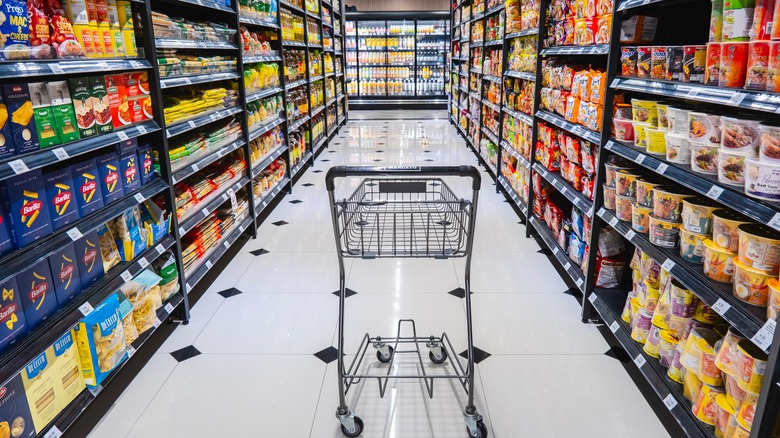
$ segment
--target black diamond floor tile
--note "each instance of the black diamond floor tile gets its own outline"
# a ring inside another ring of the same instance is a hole
[[[315,184],[309,183],[306,183],[304,184],[301,185],[305,187],[310,187],[314,185]]]
[[[292,204],[298,204],[304,202],[298,199],[296,199],[294,200],[288,201]]]
[[[242,294],[242,292],[236,288],[233,287],[219,292],[217,293],[219,294],[225,298],[229,298],[234,296],[237,295]]]
[[[276,226],[280,226],[287,225],[288,223],[288,222],[281,220],[279,221],[273,222],[272,224]]]
[[[575,296],[581,292],[578,289],[574,288],[570,288],[566,290],[563,293],[568,295]]]
[[[170,353],[178,362],[182,362],[186,360],[190,359],[201,354],[201,352],[191,345],[175,351]]]
[[[321,173],[324,171],[320,170],[314,170],[313,173]]]
[[[465,298],[465,289],[460,287],[448,292],[448,294],[449,294],[462,299]],[[473,295],[473,291],[471,291],[472,296]]]
[[[627,363],[632,360],[628,353],[621,347],[617,346],[613,346],[607,351],[604,354],[619,361],[625,363]]]
[[[477,365],[492,355],[476,347],[473,347],[474,357],[474,361]],[[465,350],[459,354],[461,357],[468,358],[468,354],[467,350]]]
[[[349,288],[346,288],[345,291],[345,297],[348,298],[356,294],[357,294],[357,292]],[[338,290],[331,293],[335,295],[335,296],[339,296],[339,292]]]
[[[430,153],[433,151],[428,150],[424,150],[423,153]]]
[[[382,153],[385,151],[381,150],[377,150],[374,152],[378,153]]]
[[[314,354],[317,358],[321,360],[326,364],[328,364],[338,359],[338,350],[331,346],[320,351]]]
[[[333,150],[329,150],[328,153],[337,153],[337,151]],[[340,143],[335,143],[338,144]]]
[[[253,255],[258,256],[263,255],[269,253],[269,251],[263,248],[259,248],[261,249],[251,251],[250,253]]]
[[[423,161],[430,162],[435,161],[432,159],[426,159]]]
[[[376,162],[380,162],[383,160],[379,159],[375,159],[372,161]]]
[[[544,248],[537,250],[537,253],[548,255],[552,254],[551,253],[550,251],[545,248]]]

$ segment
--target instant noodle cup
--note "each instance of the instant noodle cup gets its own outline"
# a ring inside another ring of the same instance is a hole
[[[736,410],[734,406],[730,403],[726,394],[719,394],[716,398],[716,402],[717,408],[715,429],[716,427],[716,438],[725,438],[731,418],[735,418]]]
[[[743,389],[739,387],[739,361],[740,359],[739,352],[736,345],[734,347],[736,358],[736,371],[735,375],[724,374],[724,382],[726,391],[726,395],[730,403],[737,409],[739,408],[746,397],[747,393]]]
[[[668,112],[668,104],[661,102],[659,102],[656,107],[657,107],[658,121],[658,128],[664,131],[668,131],[669,127]]]
[[[772,201],[776,201],[780,200],[780,164],[763,162],[750,158],[745,158],[745,193],[749,196],[760,199]]]
[[[715,343],[712,343],[708,340],[703,339],[699,341],[701,345],[701,356],[698,373],[699,378],[704,384],[715,386],[723,386],[723,378],[722,371],[716,366],[715,361],[716,356]]]
[[[761,388],[761,384],[766,370],[767,354],[749,340],[743,340],[738,343],[738,347],[740,362],[738,384],[739,387],[749,394],[759,394]]]
[[[631,335],[632,339],[642,344],[646,342],[650,330],[651,324],[651,314],[644,309],[641,309],[638,313],[638,317],[637,321],[632,330]]]
[[[653,208],[640,205],[637,202],[632,205],[632,229],[640,233],[645,234],[649,234],[649,218]]]
[[[641,148],[646,148],[647,146],[646,130],[653,127],[653,125],[647,123],[639,122],[632,122],[634,133],[634,145]]]
[[[690,110],[680,107],[667,105],[666,108],[668,131],[671,134],[678,134],[687,136],[689,131],[689,118]]]
[[[720,122],[720,116],[706,113],[691,111],[689,115],[688,133],[690,142],[697,145],[720,146],[721,141]]]
[[[731,152],[735,152],[748,156],[755,157],[758,151],[760,141],[759,128],[760,130],[759,121],[743,118],[737,118],[725,116],[721,116],[720,120],[721,140],[721,145],[723,149]]]
[[[634,201],[634,196],[624,196],[616,195],[616,206],[615,215],[619,220],[629,222],[632,220],[632,204]]]
[[[615,115],[614,119],[627,120],[631,121],[632,117],[632,105],[627,103],[616,103],[615,106]]]
[[[697,395],[692,407],[692,411],[698,420],[706,424],[712,426],[716,425],[715,424],[717,413],[717,404],[716,402],[717,396],[723,394],[723,389],[705,384],[703,384]]]
[[[661,184],[645,178],[641,177],[636,179],[636,200],[637,204],[647,207],[653,207],[653,192],[654,188],[660,186]]]
[[[742,42],[723,42],[721,48],[721,57],[719,73],[720,74],[718,86],[732,88],[741,88],[745,86],[749,48],[749,44],[746,40]]]
[[[615,138],[620,141],[630,142],[634,142],[634,127],[633,129],[634,122],[630,119],[614,119],[615,133]]]
[[[707,239],[703,241],[704,247],[704,260],[703,271],[707,277],[716,281],[723,283],[731,283],[734,272],[734,265],[733,261],[735,254],[717,245],[711,239]]]
[[[771,41],[769,44],[769,55],[767,67],[767,78],[766,91],[771,92],[780,92],[780,41]],[[775,26],[776,29],[780,29],[780,26]]]
[[[768,303],[768,281],[772,275],[762,271],[753,269],[741,263],[738,258],[734,258],[735,273],[733,279],[733,283],[732,292],[734,296],[747,303],[758,306],[766,307]]]
[[[705,75],[707,56],[707,47],[704,45],[688,45],[683,47],[683,65],[681,79],[682,82],[691,83],[700,83],[704,81]]]
[[[751,41],[749,44],[749,49],[745,85],[745,89],[749,90],[764,91],[767,85],[767,76],[770,50],[768,41]]]
[[[767,311],[767,319],[776,320],[780,312],[780,282],[777,278],[773,278],[768,281],[769,293],[769,297]]]
[[[687,133],[685,134],[674,134],[670,132],[667,132],[666,139],[666,158],[668,162],[683,164],[689,164],[691,160],[691,148]]]
[[[671,282],[670,299],[671,307],[670,311],[672,315],[682,318],[691,318],[695,313],[696,307],[699,300],[693,293],[682,285],[678,280],[673,278]],[[678,331],[682,334],[682,329]]]
[[[697,396],[701,389],[702,384],[697,375],[697,371],[689,368],[685,368],[683,372],[684,381],[683,384],[683,394],[685,398],[689,400],[693,404],[695,401]],[[685,352],[683,352],[683,357],[685,356]],[[683,364],[684,368],[685,366],[684,362]]]
[[[655,215],[651,214],[649,220],[649,231],[648,235],[650,242],[657,246],[667,248],[675,248],[678,242],[680,226],[679,223],[665,220],[656,217]]]
[[[683,384],[683,367],[680,360],[682,353],[682,347],[679,343],[675,348],[673,357],[671,362],[667,371],[667,375],[671,380],[680,384]]]
[[[694,263],[703,263],[704,253],[704,246],[703,241],[708,238],[708,236],[691,232],[683,228],[680,232],[680,253],[682,258],[687,261]]]
[[[690,333],[695,329],[703,328],[704,329],[708,329],[713,330],[713,325],[709,324],[699,321],[693,318],[689,318],[686,322],[685,326],[680,333],[681,339],[688,339]]]
[[[710,329],[705,327],[694,327],[687,336],[681,335],[681,339],[685,339],[685,342],[683,346],[685,355],[683,357],[682,362],[685,367],[694,370],[694,372],[698,373],[699,363],[701,357],[702,347],[704,343],[699,342],[703,340],[707,343],[712,343],[713,345],[721,338],[717,333]]]
[[[648,153],[653,155],[666,157],[666,135],[667,133],[665,129],[645,127],[646,147]]]
[[[657,101],[637,99],[631,99],[632,111],[632,118],[634,122],[643,123],[648,123],[654,127],[658,125],[657,105]]]
[[[737,377],[739,374],[739,363],[740,358],[738,350],[738,343],[746,338],[738,331],[734,327],[730,327],[727,333],[721,342],[715,358],[715,364],[724,374]]]
[[[630,325],[631,321],[631,299],[636,297],[636,293],[633,290],[628,292],[626,301],[623,310],[621,314],[621,319]]]
[[[737,414],[736,419],[739,425],[745,430],[750,431],[752,426],[758,401],[758,394],[749,394],[745,398],[742,403]]]
[[[644,346],[643,351],[653,358],[659,358],[659,351],[660,333],[663,329],[659,326],[652,324],[651,328]]]
[[[710,325],[714,326],[722,321],[719,314],[703,301],[699,301],[697,305],[696,310],[693,317],[694,320]],[[722,334],[725,335],[725,332]]]
[[[616,187],[616,172],[621,169],[626,170],[635,170],[637,168],[617,163],[613,163],[609,162],[605,164],[606,173],[605,171],[605,185],[609,187]]]
[[[667,369],[671,364],[674,356],[674,351],[679,341],[677,334],[673,330],[661,330],[658,349],[659,351],[659,364]]]
[[[615,211],[616,207],[616,189],[613,187],[609,187],[605,184],[603,185],[604,193],[604,207],[611,211]]]
[[[622,46],[621,49],[621,72],[623,76],[637,76],[637,46]]]
[[[683,200],[695,196],[680,188],[675,186],[656,186],[653,191],[653,212],[656,218],[668,221],[677,222],[681,222],[682,204]]]
[[[749,268],[771,274],[777,275],[780,268],[780,233],[765,225],[761,224],[743,224],[738,227],[739,239],[739,249],[738,253],[740,262]]]
[[[746,156],[738,152],[732,152],[723,148],[721,148],[718,153],[718,167],[717,171],[718,177],[718,181],[727,185],[743,187],[744,185],[744,173]]]
[[[718,86],[718,83],[720,75],[720,71],[721,43],[717,42],[708,42],[706,45],[706,60],[704,82],[705,84],[710,85]]]
[[[655,260],[645,253],[643,252],[640,258],[641,262],[640,272],[644,280],[648,282],[652,287],[657,288],[659,287],[659,279],[661,267]]]
[[[763,161],[776,164],[780,163],[780,126],[776,126],[756,123],[757,127],[756,138],[756,142],[759,146],[759,161]]]
[[[685,341],[683,340],[686,339],[681,336],[684,331],[688,322],[692,318],[683,318],[675,316],[670,313],[666,319],[667,324],[672,331],[676,333],[680,336],[681,341]]]
[[[737,424],[736,427],[731,434],[727,435],[727,438],[750,438],[750,431]]]
[[[645,280],[644,283],[645,298],[644,303],[645,310],[652,315],[657,305],[658,301],[660,297],[659,290],[657,287],[657,282],[654,286],[649,280]]]
[[[709,235],[712,231],[712,226],[713,212],[720,208],[718,203],[702,198],[688,198],[683,200],[683,204],[681,212],[682,224],[683,229],[692,232]]]
[[[697,173],[706,174],[717,174],[718,157],[720,148],[718,146],[714,146],[701,144],[695,144],[691,143],[691,170]]]
[[[738,226],[751,223],[751,220],[745,216],[729,209],[719,209],[712,212],[713,220],[712,228],[713,238],[713,242],[718,246],[732,253],[736,253],[739,248],[739,237]]]
[[[633,329],[636,325],[639,319],[639,313],[643,308],[640,300],[638,296],[630,299],[630,303],[631,311],[631,320],[630,324],[633,332]]]
[[[629,196],[634,197],[636,194],[636,181],[639,176],[638,171],[633,169],[619,169],[615,172],[616,184],[616,194],[619,196]]]

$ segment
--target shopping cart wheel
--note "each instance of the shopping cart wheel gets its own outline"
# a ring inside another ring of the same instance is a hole
[[[353,432],[349,432],[342,424],[341,427],[342,434],[348,437],[357,437],[362,434],[364,427],[362,420],[360,417],[355,416],[354,419],[355,429]]]
[[[446,350],[442,349],[441,350],[441,358],[437,359],[433,352],[434,351],[429,351],[429,358],[433,363],[438,364],[443,364],[447,359],[447,355]]]
[[[482,420],[478,420],[480,421],[477,421],[477,433],[473,434],[469,428],[467,426],[467,432],[469,437],[472,438],[487,438],[488,436],[488,431],[486,426]]]
[[[383,363],[388,363],[392,360],[394,352],[394,351],[393,347],[389,346],[387,346],[388,350],[388,354],[386,355],[382,354],[382,350],[381,349],[376,351],[376,355],[378,360]]]

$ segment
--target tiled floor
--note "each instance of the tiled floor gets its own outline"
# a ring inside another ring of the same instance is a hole
[[[313,354],[336,345],[338,270],[323,173],[309,170],[263,225],[256,240],[250,240],[193,309],[191,324],[179,327],[129,387],[90,437],[95,438],[231,437],[336,438],[342,436],[334,415],[338,402],[336,362],[326,363]],[[577,300],[564,293],[566,286],[533,239],[525,239],[523,225],[485,174],[480,194],[473,269],[474,345],[490,355],[476,366],[476,404],[494,438],[529,437],[664,437],[668,434],[618,361],[604,354],[609,348],[594,326],[581,324]],[[463,260],[350,260],[346,262],[347,286],[358,293],[346,300],[346,353],[354,353],[364,333],[392,336],[399,318],[415,318],[420,335],[448,333],[457,351],[466,350],[464,300],[447,293],[463,286]],[[409,165],[416,164],[476,164],[476,159],[440,112],[387,112],[358,114],[319,158],[314,170],[324,170],[335,164]],[[462,409],[465,398],[462,388],[438,380],[432,401],[419,381],[391,382],[382,400],[375,381],[365,380],[351,389],[347,401],[366,423],[364,437],[433,438],[466,438]],[[170,353],[191,345],[203,353],[178,363]],[[371,350],[366,363],[370,370],[382,371]],[[468,190],[468,185],[460,181],[451,183],[456,190]],[[271,224],[280,219],[290,223],[279,227]],[[356,179],[341,184],[346,188],[356,185]],[[269,252],[255,256],[251,252],[263,248]]]

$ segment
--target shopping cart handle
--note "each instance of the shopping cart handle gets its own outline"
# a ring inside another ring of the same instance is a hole
[[[472,178],[472,187],[474,191],[478,191],[481,186],[481,175],[479,171],[476,167],[470,165],[450,166],[407,166],[391,167],[369,166],[345,166],[341,165],[331,167],[326,174],[326,187],[328,191],[334,191],[335,187],[334,182],[335,178],[340,178],[354,176],[397,176],[402,175],[407,176],[411,175],[420,177],[441,176],[451,176],[468,177]]]

